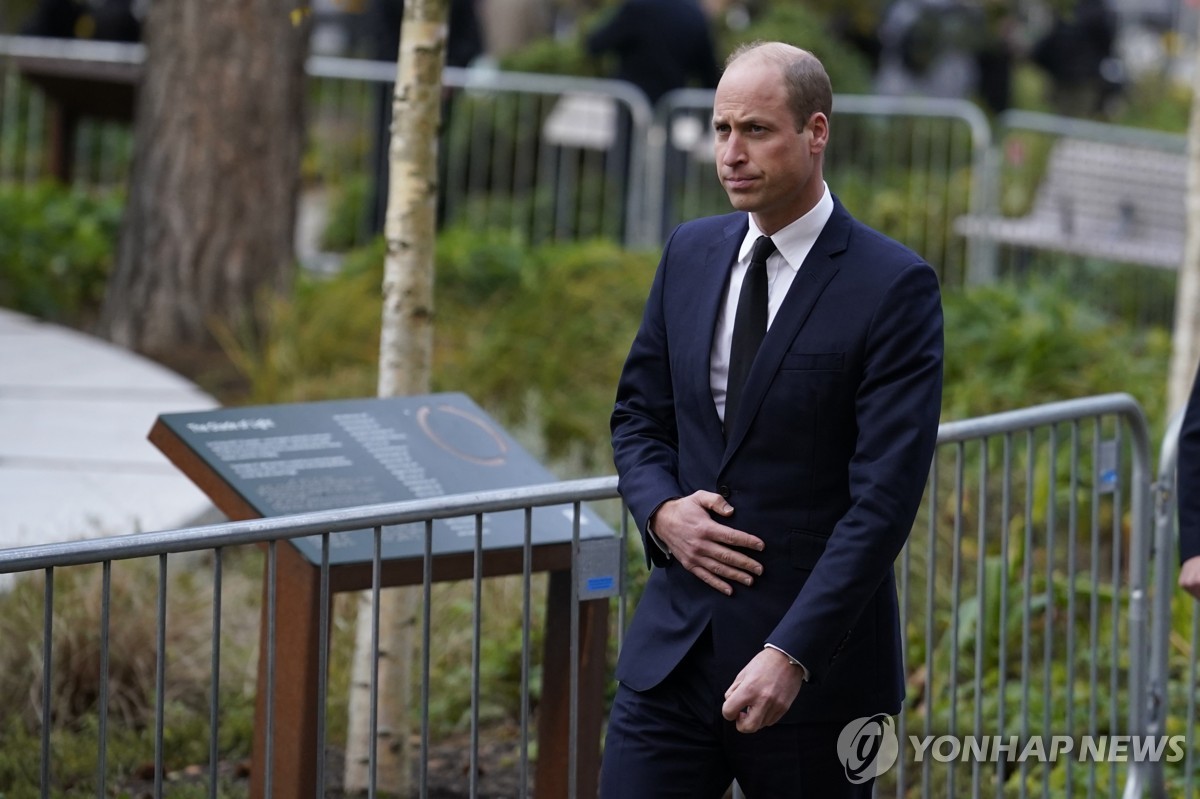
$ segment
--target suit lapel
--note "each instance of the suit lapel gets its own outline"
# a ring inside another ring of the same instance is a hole
[[[722,466],[727,462],[740,444],[791,344],[809,316],[824,290],[840,268],[836,256],[847,249],[851,222],[851,218],[836,199],[834,211],[802,265],[765,337],[748,375],[744,390],[741,413],[729,435]]]
[[[725,227],[722,238],[711,245],[701,256],[702,262],[684,278],[688,283],[683,289],[684,306],[692,313],[692,334],[684,339],[679,374],[684,375],[689,384],[683,396],[696,397],[699,405],[698,412],[708,434],[723,440],[722,426],[712,396],[710,381],[710,358],[717,317],[737,252],[748,228],[747,219],[743,214]]]

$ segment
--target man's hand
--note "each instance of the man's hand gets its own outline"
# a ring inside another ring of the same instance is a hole
[[[650,521],[655,536],[666,545],[671,555],[687,570],[713,588],[727,595],[732,595],[731,580],[748,586],[762,573],[762,565],[749,556],[737,551],[734,547],[761,551],[764,545],[761,539],[714,521],[708,511],[728,518],[735,510],[719,494],[699,490],[691,495],[668,501],[661,506]]]
[[[726,692],[722,712],[725,719],[736,722],[736,729],[743,733],[752,733],[776,723],[790,707],[801,689],[804,673],[802,668],[792,664],[784,654],[775,649],[765,648],[742,669]]]
[[[1194,556],[1184,561],[1181,567],[1178,584],[1184,590],[1196,598],[1200,600],[1200,556]]]

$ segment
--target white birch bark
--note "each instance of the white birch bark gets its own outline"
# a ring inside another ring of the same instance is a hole
[[[437,152],[448,14],[448,0],[407,0],[403,18],[389,150],[390,171],[384,233],[387,241],[384,281],[378,394],[382,397],[427,393],[430,389],[433,346],[433,283],[437,193]],[[416,621],[421,593],[420,587],[390,588],[381,592],[378,673],[378,737],[376,743],[376,786],[383,792],[411,796],[410,706]],[[345,786],[348,791],[363,791],[369,786],[372,594],[360,595],[349,715]]]

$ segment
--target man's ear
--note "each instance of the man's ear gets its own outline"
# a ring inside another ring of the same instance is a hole
[[[810,145],[810,149],[812,153],[817,154],[823,152],[828,142],[829,132],[829,125],[827,116],[822,112],[817,111],[810,116],[807,127],[812,131],[812,137]]]

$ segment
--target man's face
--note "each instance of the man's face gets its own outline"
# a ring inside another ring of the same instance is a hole
[[[728,67],[717,88],[714,103],[715,159],[719,177],[734,208],[752,213],[761,231],[770,235],[802,216],[816,204],[823,192],[820,158],[827,141],[828,127],[824,113],[814,113],[803,130],[797,131],[796,121],[789,107],[780,67],[751,53],[738,59]]]

